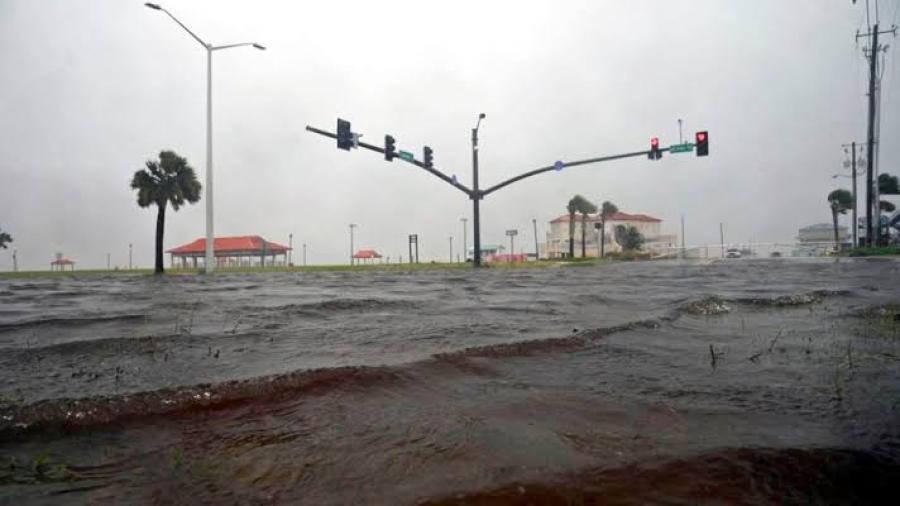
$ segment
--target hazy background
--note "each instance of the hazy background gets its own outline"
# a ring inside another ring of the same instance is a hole
[[[472,244],[471,202],[444,182],[403,162],[387,163],[373,151],[337,151],[335,141],[303,131],[307,124],[333,130],[337,116],[350,120],[365,141],[380,144],[385,132],[397,137],[398,148],[420,153],[424,143],[433,147],[436,165],[471,186],[470,132],[480,111],[488,114],[480,130],[482,187],[551,162],[645,149],[654,134],[666,145],[678,142],[677,118],[685,119],[685,138],[704,128],[711,132],[710,156],[666,155],[659,163],[637,158],[541,175],[492,194],[482,204],[483,243],[505,243],[504,229],[519,228],[518,244],[533,245],[531,219],[537,218],[540,237],[574,193],[663,219],[663,232],[678,233],[680,215],[685,215],[687,244],[719,243],[719,221],[725,223],[727,241],[791,241],[800,226],[831,220],[826,193],[851,181],[830,178],[843,170],[842,143],[865,139],[867,65],[853,35],[865,29],[865,7],[846,0],[769,1],[515,2],[452,1],[230,2],[168,0],[161,4],[213,45],[258,40],[268,51],[240,48],[213,53],[216,236],[258,234],[285,245],[293,232],[296,264],[306,242],[309,263],[345,263],[349,252],[348,223],[357,223],[356,244],[396,258],[405,253],[407,233],[419,233],[422,258],[447,260],[451,234],[456,252],[461,251],[462,217],[470,217],[468,244]],[[204,181],[206,52],[162,12],[147,9],[140,1],[0,1],[0,224],[16,241],[0,254],[0,270],[12,269],[11,247],[18,249],[20,269],[45,268],[57,250],[86,267],[127,264],[128,244],[133,242],[136,265],[151,266],[156,209],[139,209],[128,183],[133,173],[165,147],[186,156]],[[882,109],[882,170],[896,174],[900,162],[900,102],[895,41],[888,37]],[[168,216],[165,248],[191,241],[205,234],[203,200]],[[880,3],[882,26],[897,20],[898,1]]]

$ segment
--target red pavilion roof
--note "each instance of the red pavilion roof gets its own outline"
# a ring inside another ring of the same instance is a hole
[[[213,248],[217,255],[232,253],[238,253],[277,254],[281,254],[286,252],[292,248],[280,244],[268,241],[259,236],[236,236],[232,237],[218,237],[214,239]],[[206,244],[205,238],[201,238],[192,242],[166,251],[168,253],[178,255],[201,254],[205,252]]]

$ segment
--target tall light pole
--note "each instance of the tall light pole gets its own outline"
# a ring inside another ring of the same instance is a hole
[[[132,266],[132,260],[133,244],[129,243],[129,259],[128,266],[129,264],[129,269],[130,271],[133,267]]]
[[[473,180],[473,187],[471,195],[473,202],[473,224],[474,246],[474,267],[481,267],[480,221],[479,203],[483,196],[479,190],[478,167],[478,131],[481,120],[486,117],[485,113],[480,113],[475,127],[472,131]]]
[[[306,248],[307,246],[305,242],[303,245],[303,265],[306,266],[307,264]]]
[[[354,252],[354,229],[358,226],[352,223],[349,224],[350,236],[350,266],[354,265],[354,260],[353,256]]]
[[[537,231],[536,218],[532,218],[534,232],[535,252],[535,260],[539,260],[539,251],[538,240]]]
[[[449,263],[452,264],[453,262],[453,237],[449,235],[450,258]]]
[[[463,226],[463,262],[465,263],[467,260],[467,218],[461,218],[460,220]]]
[[[289,266],[292,266],[292,242],[293,234],[289,232],[289,243],[288,262]]]
[[[205,183],[206,217],[205,272],[210,274],[215,270],[214,257],[213,206],[213,174],[212,151],[212,51],[247,46],[251,46],[260,50],[265,50],[265,47],[255,42],[251,42],[214,46],[202,40],[169,12],[158,4],[150,3],[144,3],[147,7],[165,13],[207,50],[207,128],[206,151],[206,179]]]

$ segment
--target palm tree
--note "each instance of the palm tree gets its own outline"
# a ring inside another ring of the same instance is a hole
[[[12,242],[13,242],[12,238],[8,233],[4,232],[0,228],[0,249],[7,249],[7,245]]]
[[[838,214],[846,214],[847,210],[851,209],[853,204],[853,198],[850,191],[843,189],[833,190],[828,196],[827,199],[831,208],[833,217],[835,252],[837,254],[839,247],[838,222]]]
[[[176,212],[185,202],[194,203],[200,201],[201,185],[197,179],[194,169],[190,166],[185,158],[178,156],[174,151],[161,151],[159,155],[159,161],[150,160],[146,161],[146,168],[136,171],[131,182],[131,188],[137,191],[137,202],[140,207],[147,207],[154,203],[157,207],[157,217],[155,251],[155,273],[160,274],[164,272],[163,259],[163,242],[166,206],[170,203]]]
[[[617,206],[609,201],[604,201],[601,207],[600,215],[601,221],[601,259],[605,254],[605,223],[609,217],[619,212]]]
[[[581,231],[581,240],[582,258],[586,258],[586,227],[589,215],[598,211],[598,209],[596,205],[586,199],[582,199],[579,210],[582,214]]]
[[[567,210],[569,214],[569,258],[574,258],[574,244],[575,216],[578,211],[577,202],[577,195],[570,200],[567,205]]]

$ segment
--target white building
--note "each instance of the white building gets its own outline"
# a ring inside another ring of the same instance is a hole
[[[821,256],[834,249],[834,226],[830,223],[820,223],[800,228],[798,231],[797,241],[798,241],[796,249],[792,253],[793,256]],[[847,226],[838,225],[838,241],[840,247],[850,247],[852,240],[851,235]]]
[[[615,241],[615,231],[617,226],[633,226],[646,238],[643,250],[651,252],[661,253],[677,247],[677,235],[662,235],[660,229],[662,220],[643,214],[631,214],[619,212],[607,217],[605,228],[605,252],[619,252],[623,248]],[[569,215],[565,214],[551,221],[549,230],[546,235],[546,242],[540,246],[542,258],[561,258],[569,255]],[[586,226],[586,257],[599,257],[600,249],[600,231],[597,227],[600,223],[600,218],[599,214],[588,216]],[[575,257],[581,257],[581,238],[583,217],[580,213],[575,215]]]

